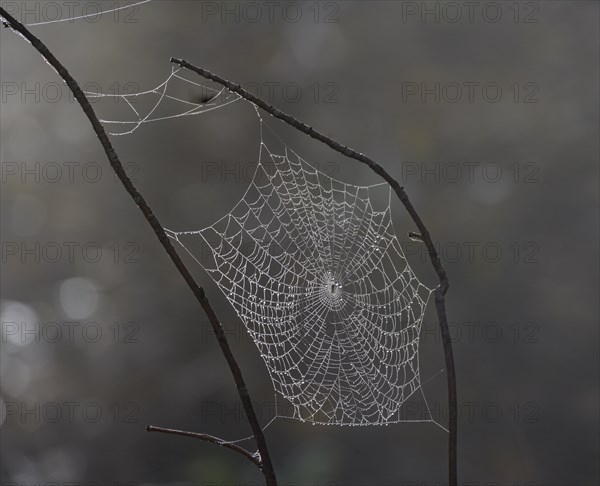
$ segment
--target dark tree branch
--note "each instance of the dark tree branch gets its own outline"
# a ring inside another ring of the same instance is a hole
[[[384,179],[393,189],[418,228],[419,233],[414,233],[426,246],[433,266],[440,282],[435,291],[436,309],[442,336],[446,363],[449,407],[449,484],[453,486],[457,484],[457,399],[455,369],[451,340],[449,332],[445,304],[445,296],[449,286],[447,275],[440,259],[429,232],[408,197],[402,186],[380,165],[369,157],[335,141],[295,118],[285,113],[242,88],[239,84],[231,82],[205,69],[197,67],[184,60],[171,58],[171,62],[196,73],[203,77],[221,85],[262,109],[268,113],[309,136],[327,145],[338,153],[354,159],[365,164]]]
[[[221,446],[230,449],[239,453],[248,459],[255,465],[260,468],[262,467],[261,461],[259,455],[250,452],[242,447],[219,438],[206,434],[179,430],[148,425],[145,429],[149,432],[159,432],[195,438]]]
[[[137,205],[148,222],[165,250],[177,268],[205,312],[211,324],[223,354],[226,359],[236,384],[238,392],[253,433],[260,455],[260,462],[255,462],[260,468],[264,475],[267,485],[276,486],[276,477],[267,447],[265,438],[253,408],[251,400],[241,371],[230,348],[224,332],[218,319],[202,288],[195,281],[193,277],[177,253],[165,231],[150,207],[131,181],[127,175],[104,129],[87,98],[75,80],[66,69],[40,40],[0,6],[0,16],[4,19],[3,23],[8,25],[26,39],[56,71],[65,82],[82,108],[90,123],[106,154],[110,164],[128,193]]]

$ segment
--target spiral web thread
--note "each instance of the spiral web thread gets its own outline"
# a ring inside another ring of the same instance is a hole
[[[372,195],[386,185],[359,186],[343,183],[316,170],[286,146],[281,154],[273,153],[264,141],[262,119],[259,114],[261,129],[259,159],[254,177],[245,194],[232,211],[211,226],[198,231],[168,232],[206,270],[228,299],[254,341],[266,365],[276,392],[277,416],[318,424],[341,425],[380,425],[402,421],[401,405],[421,387],[419,368],[419,335],[431,290],[420,282],[408,264],[392,226],[389,186],[386,207],[379,212],[372,204]],[[199,236],[213,258],[202,259],[183,242]]]

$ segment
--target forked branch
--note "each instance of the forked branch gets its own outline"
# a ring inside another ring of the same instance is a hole
[[[24,37],[58,73],[67,85],[89,120],[95,133],[103,148],[111,166],[126,190],[138,207],[158,238],[163,247],[195,296],[209,319],[223,354],[226,359],[236,384],[237,390],[254,436],[260,456],[256,456],[257,461],[253,461],[263,472],[267,485],[276,486],[276,478],[264,435],[257,418],[240,368],[235,359],[220,323],[213,309],[206,296],[203,288],[199,286],[177,253],[162,226],[148,204],[127,175],[117,154],[86,96],[77,83],[67,70],[40,40],[0,6],[0,14],[3,24],[10,27]],[[240,447],[227,447],[240,453],[249,453]]]
[[[160,427],[149,425],[145,428],[149,432],[158,432],[195,438],[221,446],[235,451],[241,454],[250,460],[255,465],[260,468],[262,466],[259,454],[254,453],[254,454],[235,444],[213,436],[206,434]]]
[[[443,342],[447,374],[448,399],[449,403],[449,484],[453,486],[457,485],[457,399],[455,369],[451,339],[449,331],[445,305],[445,296],[449,285],[447,275],[429,232],[410,200],[403,187],[379,164],[367,156],[337,142],[290,115],[285,113],[244,89],[239,84],[231,82],[205,69],[195,66],[184,60],[171,58],[171,62],[196,73],[203,77],[221,85],[296,129],[325,144],[340,154],[365,164],[386,181],[394,191],[418,228],[419,233],[411,233],[426,245],[432,264],[438,276],[439,284],[436,288],[435,295],[436,308]]]

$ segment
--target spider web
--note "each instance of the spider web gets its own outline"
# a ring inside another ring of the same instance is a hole
[[[433,290],[421,283],[409,265],[393,228],[390,201],[391,189],[386,183],[362,186],[345,183],[317,170],[284,143],[261,117],[257,107],[250,103],[256,111],[260,126],[260,145],[256,171],[243,197],[228,214],[204,229],[187,231],[165,230],[208,273],[230,302],[255,344],[266,366],[275,391],[276,415],[265,427],[278,417],[329,425],[381,425],[400,422],[432,422],[444,429],[433,417],[422,389],[419,364],[419,338],[427,303]],[[124,101],[133,120],[101,120],[105,125],[125,127],[112,135],[129,135],[147,123],[206,113],[244,99],[237,94],[183,77],[174,67],[167,79],[154,88],[130,94],[85,93],[92,98],[116,97]],[[418,419],[405,419],[401,406],[418,391],[422,394],[426,412]],[[193,102],[170,87],[173,82],[203,90],[205,101]],[[278,139],[278,149],[266,141],[265,127]],[[145,100],[143,108],[132,103],[137,98]]]
[[[420,282],[410,267],[393,230],[390,203],[391,190],[386,183],[368,186],[346,184],[318,171],[287,147],[277,154],[265,142],[262,119],[259,115],[261,127],[260,151],[256,172],[244,196],[229,213],[207,228],[194,231],[167,231],[208,273],[226,296],[257,346],[270,375],[276,394],[277,416],[320,424],[351,425],[379,425],[402,421],[401,406],[420,386],[419,359],[419,337],[427,302],[432,291]],[[207,260],[188,247],[189,238],[200,238],[212,257]],[[388,189],[385,207],[379,211],[373,204],[373,194]]]
[[[121,101],[126,107],[130,119],[99,119],[102,123],[111,127],[118,127],[107,133],[114,136],[120,136],[132,134],[144,124],[167,120],[181,117],[198,115],[227,106],[242,99],[240,96],[223,88],[218,88],[205,84],[192,81],[180,75],[181,68],[172,68],[171,72],[167,79],[155,87],[147,90],[126,94],[103,93],[83,91],[89,99],[115,99]],[[196,102],[184,98],[179,93],[183,86],[193,87],[204,101]],[[177,81],[180,86],[172,87],[173,81]]]

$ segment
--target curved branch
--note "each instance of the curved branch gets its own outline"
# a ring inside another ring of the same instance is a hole
[[[210,321],[222,352],[226,359],[236,384],[238,393],[242,402],[244,410],[248,419],[262,459],[261,469],[269,486],[276,486],[276,477],[267,447],[264,435],[254,411],[250,397],[241,370],[234,357],[220,323],[213,309],[206,296],[203,288],[199,286],[177,253],[165,231],[150,207],[127,175],[119,158],[104,129],[87,98],[75,80],[66,69],[41,41],[4,9],[0,6],[0,16],[4,19],[3,24],[8,25],[26,39],[56,71],[65,82],[71,91],[89,120],[96,135],[100,142],[115,173],[150,225],[165,250],[194,294]]]
[[[445,305],[445,296],[449,286],[447,275],[429,232],[407,195],[403,187],[379,164],[367,156],[337,142],[290,115],[285,113],[244,89],[239,84],[231,82],[205,69],[195,66],[184,60],[171,57],[171,62],[196,73],[223,86],[259,107],[268,113],[309,136],[325,144],[337,152],[365,164],[384,179],[392,188],[419,229],[419,233],[411,233],[414,237],[418,237],[426,246],[433,266],[438,276],[439,284],[436,288],[435,295],[436,309],[442,337],[446,364],[449,408],[449,484],[453,486],[457,484],[457,399],[455,369],[451,339],[449,331]]]
[[[200,433],[160,427],[149,425],[145,428],[149,432],[158,432],[189,437],[198,439],[215,444],[222,447],[227,448],[239,453],[248,459],[261,470],[262,468],[262,462],[259,455],[250,452],[242,447],[211,435]]]

